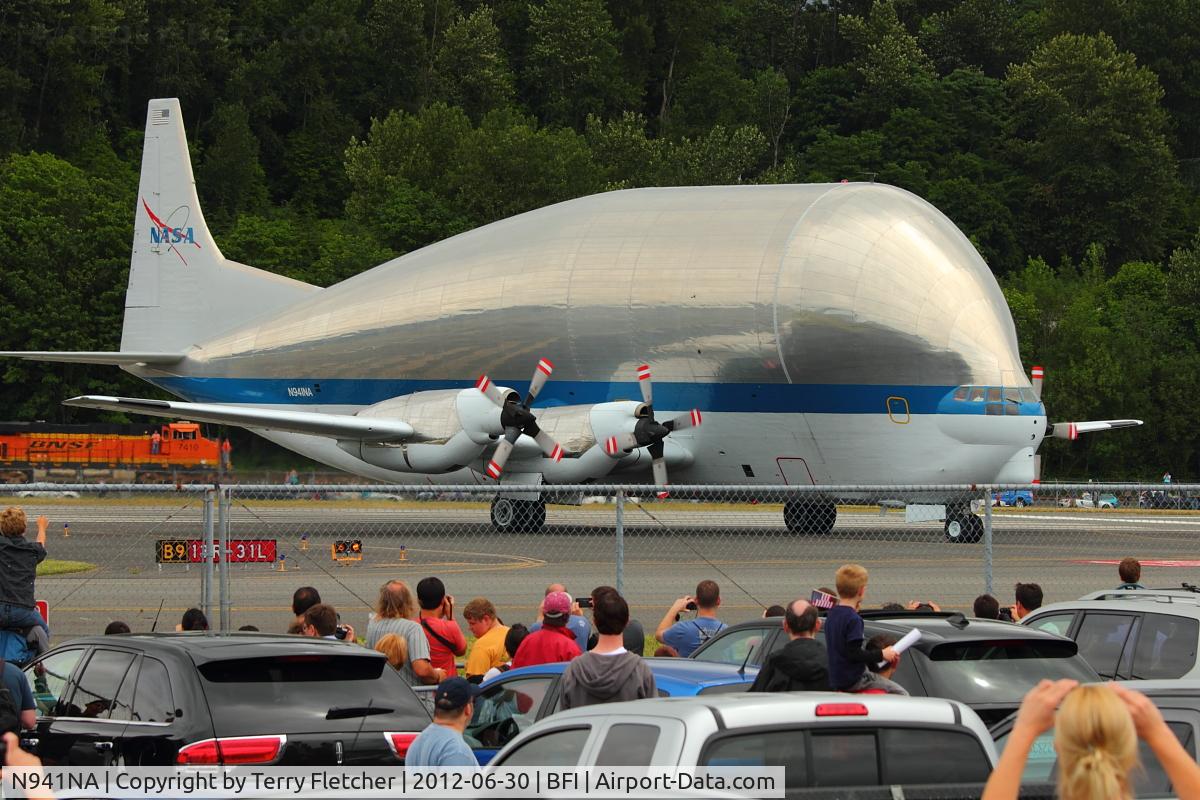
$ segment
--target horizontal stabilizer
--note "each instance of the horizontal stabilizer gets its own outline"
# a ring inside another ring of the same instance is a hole
[[[146,352],[67,351],[0,351],[0,357],[20,358],[25,360],[55,362],[112,365],[120,366],[141,364],[150,365],[169,365],[181,361],[185,356],[180,353]]]
[[[1131,419],[1090,421],[1078,422],[1056,422],[1051,426],[1050,435],[1055,438],[1073,440],[1082,434],[1115,429],[1141,426],[1144,421]]]
[[[348,415],[313,412],[281,410],[244,406],[101,396],[80,396],[64,401],[64,405],[111,410],[132,413],[246,427],[318,435],[344,440],[375,442],[387,442],[407,439],[414,435],[413,427],[402,420],[360,417]]]

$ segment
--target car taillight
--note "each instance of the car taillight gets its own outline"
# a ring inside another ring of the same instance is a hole
[[[816,706],[815,713],[817,717],[850,716],[868,716],[868,709],[864,704],[858,703],[823,703]]]
[[[385,732],[384,736],[390,748],[397,757],[403,759],[406,755],[409,748],[418,736],[418,732]]]
[[[179,750],[176,760],[177,764],[202,765],[224,764],[228,765],[268,763],[275,760],[286,743],[286,735],[264,735],[264,736],[230,737],[204,740],[187,745]]]

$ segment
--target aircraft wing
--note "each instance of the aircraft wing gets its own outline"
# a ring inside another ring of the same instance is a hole
[[[1051,426],[1050,435],[1057,438],[1074,440],[1081,434],[1115,429],[1142,426],[1143,421],[1132,419],[1121,419],[1119,420],[1110,420],[1075,422],[1056,422]]]
[[[186,356],[180,353],[150,352],[69,351],[0,351],[0,357],[12,357],[26,360],[109,365],[133,365],[137,364],[156,365],[167,365],[179,362]]]
[[[64,400],[64,405],[111,410],[213,423],[327,436],[343,440],[382,442],[404,440],[414,435],[414,428],[403,420],[360,417],[352,415],[270,409],[245,406],[89,395]]]

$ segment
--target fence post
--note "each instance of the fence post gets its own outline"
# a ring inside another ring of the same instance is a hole
[[[993,523],[992,506],[990,493],[985,493],[984,498],[984,566],[985,594],[993,594]]]
[[[619,594],[624,595],[624,537],[624,490],[618,490],[616,494],[615,540],[616,548],[616,569],[615,586]]]
[[[230,491],[228,487],[222,487],[219,496],[218,508],[219,518],[218,532],[219,536],[218,549],[220,560],[219,583],[219,595],[220,631],[230,631],[230,613],[229,572],[227,555],[229,551],[230,503]]]
[[[213,573],[214,567],[212,555],[214,551],[214,519],[213,500],[214,490],[206,489],[204,493],[203,515],[204,519],[204,538],[202,551],[205,561],[202,571],[201,607],[207,619],[213,619],[213,610],[212,606],[213,598]]]

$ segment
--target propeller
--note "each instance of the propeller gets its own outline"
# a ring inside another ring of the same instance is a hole
[[[530,408],[553,371],[553,363],[542,357],[535,368],[528,392],[523,402],[517,392],[503,390],[492,382],[486,374],[479,377],[475,387],[501,409],[501,423],[505,430],[503,438],[499,441],[492,458],[487,465],[486,472],[489,477],[498,480],[518,438],[524,433],[534,439],[547,457],[561,462],[563,452],[561,446],[548,434],[539,427]]]
[[[654,484],[661,486],[667,485],[668,478],[664,453],[664,440],[672,432],[697,426],[702,423],[701,411],[694,409],[688,413],[662,423],[658,422],[654,416],[651,371],[646,363],[637,368],[638,379],[644,404],[633,432],[611,437],[605,442],[605,449],[609,456],[618,457],[622,452],[645,446],[651,456]]]

